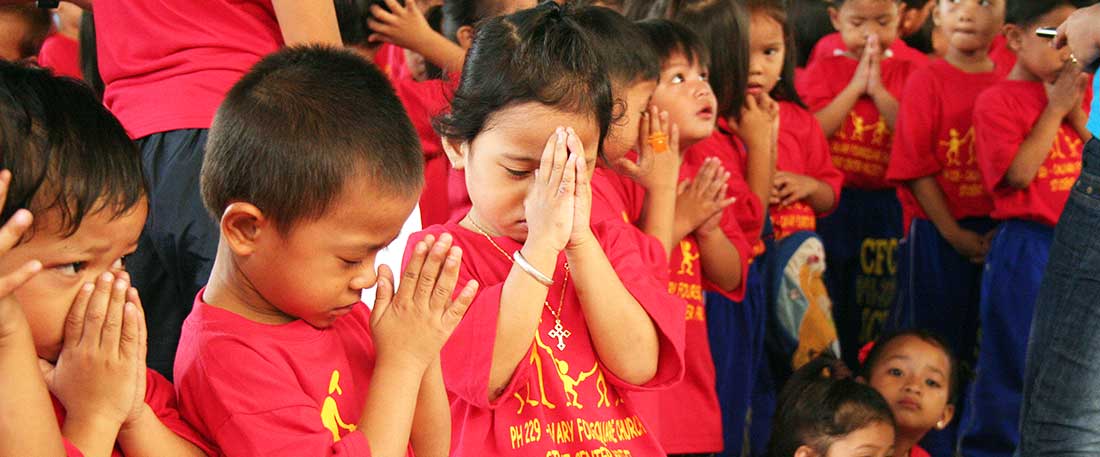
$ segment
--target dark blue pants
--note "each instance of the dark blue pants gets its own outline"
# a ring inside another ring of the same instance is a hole
[[[972,372],[977,354],[977,340],[979,329],[979,305],[983,265],[974,263],[957,252],[942,236],[930,220],[916,219],[912,222],[909,235],[900,242],[898,262],[898,298],[886,327],[890,329],[920,328],[932,331],[945,338],[962,366],[961,374]],[[954,420],[951,425],[941,431],[932,430],[920,443],[933,457],[953,456],[957,441],[958,420]],[[983,234],[993,229],[997,223],[987,218],[960,220],[962,228]],[[960,418],[966,404],[966,392],[969,386],[969,376],[960,376],[959,396],[956,405],[956,418]]]
[[[729,457],[741,456],[748,445],[749,414],[754,385],[757,378],[756,371],[760,365],[764,350],[765,303],[766,299],[763,275],[763,262],[758,259],[750,267],[747,283],[745,299],[741,303],[734,302],[717,293],[706,293],[708,335],[716,371],[716,388],[722,415],[724,442],[724,451],[719,455]]]
[[[142,151],[144,168],[150,186],[149,215],[135,253],[127,258],[127,270],[131,273],[134,286],[138,289],[145,309],[148,331],[147,365],[171,380],[174,358],[183,321],[190,312],[196,294],[207,283],[219,240],[219,228],[202,204],[199,187],[200,173],[208,130],[177,130],[144,137],[137,142]]]
[[[857,354],[863,345],[877,338],[893,304],[896,295],[897,253],[898,242],[903,233],[901,208],[894,190],[872,191],[844,188],[836,212],[818,221],[818,232],[825,246],[827,267],[824,280],[833,303],[833,315],[837,328],[843,359],[851,367],[858,366]]]
[[[969,400],[960,424],[960,450],[967,457],[1010,457],[1015,450],[1017,443],[1026,349],[1039,288],[1053,238],[1053,228],[1032,222],[1017,220],[1005,221],[993,240],[987,259],[982,284],[980,310],[982,328],[977,368]]]
[[[1094,139],[1086,145],[1082,173],[1072,192],[1056,229],[1047,267],[1036,303],[1023,382],[1023,396],[1018,454],[1022,457],[1079,457],[1100,455],[1100,306],[1100,239],[1097,235],[1100,231],[1100,141]]]

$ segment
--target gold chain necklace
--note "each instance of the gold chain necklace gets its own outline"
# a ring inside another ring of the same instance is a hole
[[[564,340],[571,336],[571,332],[564,328],[561,319],[561,314],[564,304],[564,299],[569,277],[569,273],[570,269],[568,263],[564,264],[563,283],[559,300],[559,305],[556,311],[550,306],[547,300],[544,300],[545,307],[555,319],[555,324],[552,330],[548,331],[547,335],[551,338],[557,340],[557,348],[563,352],[566,346]],[[467,218],[476,229],[482,235],[503,255],[510,261],[514,263],[515,261],[504,249],[500,247],[484,229],[468,213]]]

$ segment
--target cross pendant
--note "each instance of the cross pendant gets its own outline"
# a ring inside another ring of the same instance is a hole
[[[572,333],[568,330],[565,330],[562,323],[561,323],[560,319],[555,319],[555,324],[553,329],[548,332],[548,336],[552,338],[557,339],[558,342],[556,346],[560,350],[564,351],[565,347],[564,339],[570,337]]]

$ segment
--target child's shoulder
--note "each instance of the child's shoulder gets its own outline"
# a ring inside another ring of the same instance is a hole
[[[1005,105],[1013,101],[1045,101],[1046,97],[1045,87],[1041,82],[1010,80],[1005,79],[992,84],[977,97],[976,106],[988,106]]]
[[[813,114],[807,109],[794,102],[786,101],[779,101],[780,111],[780,129],[786,129],[792,126],[796,128],[802,128],[811,122],[814,118]]]

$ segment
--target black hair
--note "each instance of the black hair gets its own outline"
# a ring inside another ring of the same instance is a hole
[[[626,0],[623,9],[623,15],[629,19],[635,21],[640,21],[650,19],[670,18],[669,9],[672,6],[669,0]]]
[[[438,33],[442,34],[441,29],[443,17],[442,6],[440,5],[434,5],[427,10],[424,14],[431,28]],[[440,67],[425,59],[426,73],[427,79],[443,79],[444,73]]]
[[[97,94],[98,98],[102,99],[104,93],[105,85],[98,67],[98,53],[96,47],[96,36],[94,18],[93,13],[85,10],[82,14],[79,36],[79,49],[80,63],[83,79],[93,90]]]
[[[288,232],[296,220],[320,218],[350,179],[368,179],[382,195],[406,195],[418,193],[423,183],[423,160],[419,140],[401,104],[385,76],[371,63],[349,51],[322,46],[289,47],[264,58],[233,86],[218,109],[210,131],[201,173],[201,192],[207,208],[216,220],[232,201],[245,201],[256,206],[275,222],[280,231]]]
[[[598,122],[600,153],[612,119],[612,88],[596,49],[600,45],[575,18],[571,6],[561,6],[553,2],[545,2],[536,7],[506,16],[494,17],[480,26],[465,61],[460,82],[453,99],[450,112],[435,119],[434,126],[441,136],[456,140],[471,141],[482,131],[492,114],[509,106],[527,102],[534,102],[590,116]]]
[[[594,48],[598,58],[606,70],[614,88],[618,89],[639,81],[657,81],[661,69],[658,57],[650,48],[640,44],[645,42],[645,37],[635,24],[620,14],[608,8],[596,6],[575,7],[573,13],[574,20],[588,31],[596,44]]]
[[[903,3],[907,9],[921,9],[925,7],[931,0],[902,0],[902,4]]]
[[[746,98],[749,52],[748,17],[739,0],[677,0],[670,6],[671,18],[693,30],[703,42],[710,44],[709,73],[710,84],[718,102],[718,114],[723,117],[739,117]]]
[[[788,20],[793,33],[794,47],[788,53],[794,54],[797,67],[801,68],[806,66],[810,58],[815,45],[824,37],[836,31],[831,24],[828,10],[830,3],[825,0],[788,0],[787,7]]]
[[[459,29],[464,26],[475,27],[480,21],[502,15],[506,6],[502,3],[509,0],[443,0],[442,10],[441,33],[451,41],[458,42],[457,35]]]
[[[334,4],[338,26],[343,44],[350,46],[357,46],[370,49],[380,46],[382,42],[371,42],[367,39],[374,33],[367,21],[372,17],[370,7],[376,5],[387,11],[390,11],[384,0],[334,0]],[[404,0],[397,0],[400,4],[404,5]]]
[[[884,334],[877,339],[868,353],[860,368],[860,375],[870,383],[872,374],[883,353],[890,343],[897,339],[904,337],[915,337],[942,350],[948,358],[950,372],[948,376],[948,404],[955,404],[958,398],[961,381],[963,375],[958,359],[946,341],[940,336],[930,331],[922,329],[901,329]]]
[[[934,50],[932,38],[935,27],[933,15],[929,15],[927,19],[917,31],[901,39],[909,46],[924,54],[931,54]]]
[[[785,54],[779,80],[769,95],[775,100],[791,102],[806,108],[795,87],[794,71],[797,66],[794,35],[786,10],[781,0],[748,0],[747,5],[750,12],[750,19],[752,13],[759,13],[764,14],[780,24],[784,39]]]
[[[86,216],[105,210],[110,211],[113,218],[118,218],[140,203],[147,193],[140,153],[119,122],[100,102],[90,88],[75,79],[54,76],[47,70],[0,61],[0,152],[0,167],[11,171],[12,179],[0,219],[7,220],[21,207],[36,213],[57,209],[60,214],[62,236],[69,236],[77,231]]]
[[[706,44],[701,41],[697,35],[684,25],[665,19],[649,19],[637,23],[638,27],[646,37],[650,48],[657,55],[662,66],[675,55],[682,55],[691,63],[697,63],[703,67],[709,67],[710,54]]]
[[[1006,10],[1005,23],[1026,27],[1034,24],[1043,16],[1060,7],[1067,6],[1077,8],[1087,3],[1080,0],[1007,0],[1006,5]]]
[[[895,426],[894,418],[887,402],[876,390],[855,380],[841,361],[830,355],[823,355],[811,361],[796,371],[780,393],[767,452],[767,457],[790,457],[802,446],[808,446],[824,457],[833,443],[858,430],[873,424],[880,423]]]
[[[8,5],[0,7],[0,15],[12,15],[27,23],[28,29],[19,44],[20,59],[37,55],[49,33],[52,24],[50,12],[45,9],[39,8],[33,5]]]

